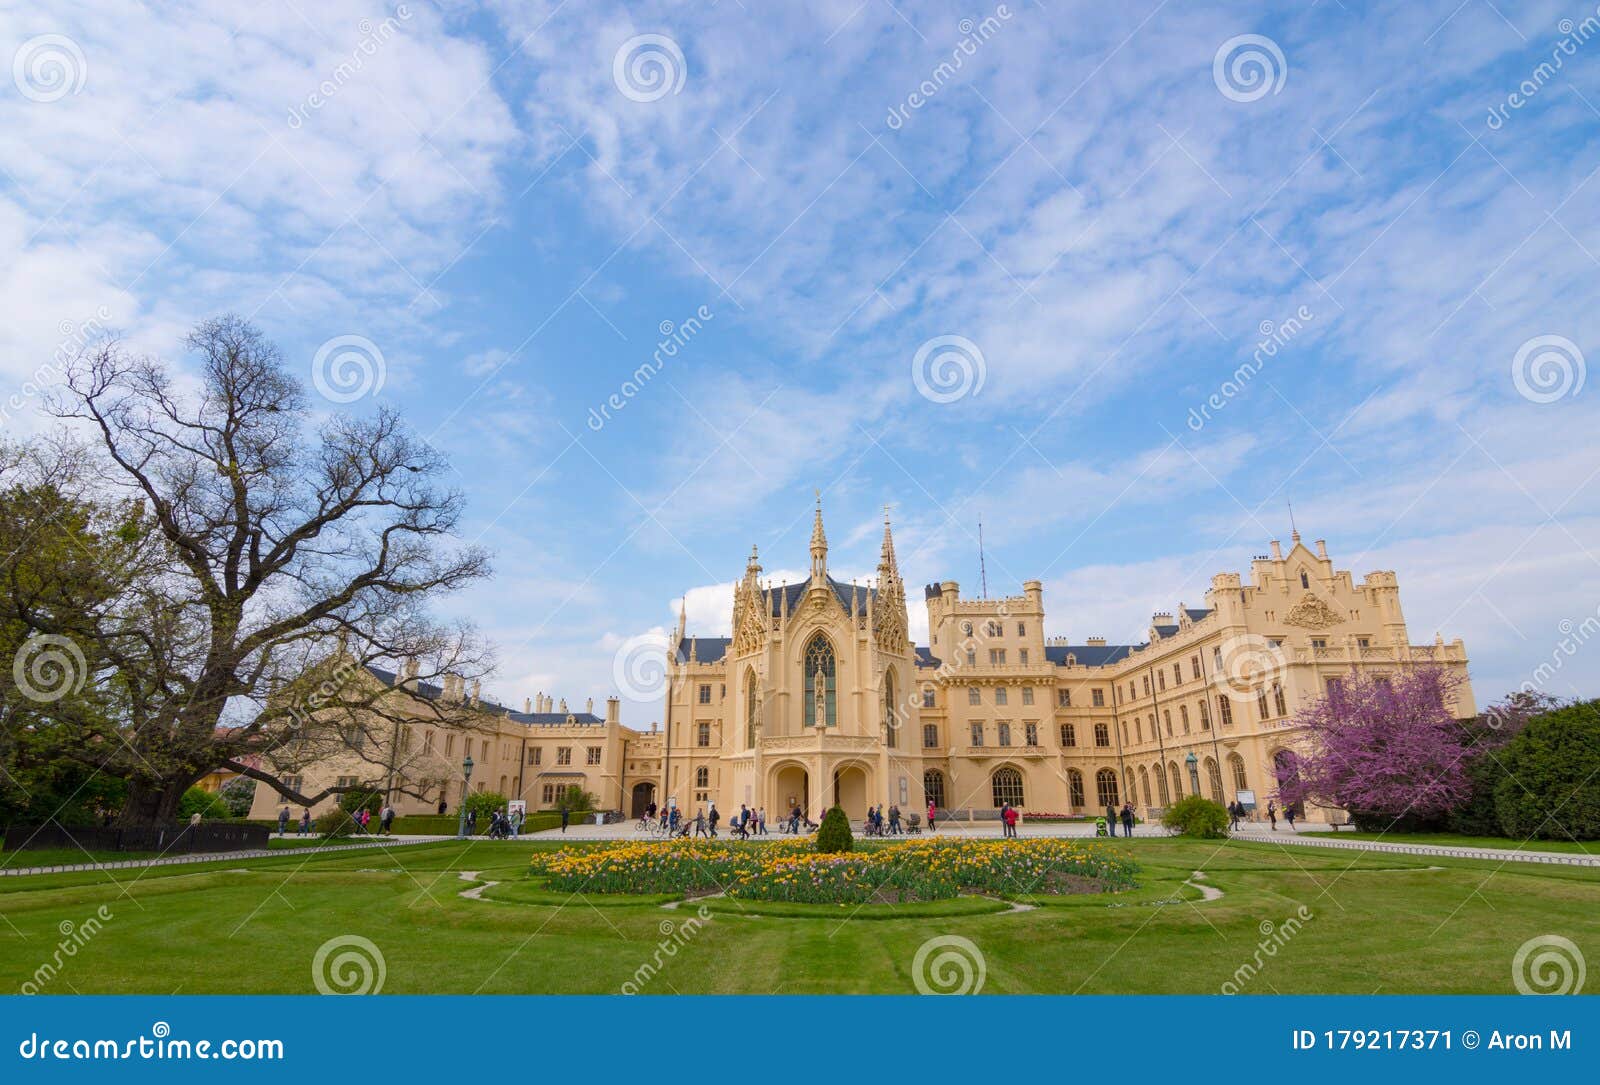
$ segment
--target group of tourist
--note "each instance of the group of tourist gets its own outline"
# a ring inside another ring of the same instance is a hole
[[[897,804],[890,804],[886,816],[883,803],[879,803],[876,807],[869,807],[865,821],[865,835],[872,836],[902,835],[904,831],[901,824],[901,812]]]
[[[1120,820],[1126,837],[1131,838],[1136,818],[1132,801],[1127,801],[1119,808],[1111,804],[1106,805],[1106,813],[1102,820],[1108,830],[1108,834],[1114,838],[1117,834],[1117,827]]]

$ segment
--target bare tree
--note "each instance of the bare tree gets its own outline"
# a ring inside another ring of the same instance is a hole
[[[57,416],[92,428],[97,455],[86,465],[101,501],[137,504],[140,535],[124,567],[106,571],[119,590],[98,612],[57,631],[46,612],[19,615],[30,630],[91,640],[84,654],[104,669],[97,676],[118,708],[106,733],[84,735],[76,755],[129,781],[122,821],[131,824],[170,820],[185,789],[212,768],[230,767],[306,805],[339,788],[307,795],[283,782],[294,766],[340,748],[357,755],[393,739],[402,720],[429,715],[445,726],[470,726],[467,705],[375,681],[371,667],[414,668],[417,681],[484,674],[491,662],[469,627],[439,623],[429,611],[439,597],[488,575],[486,554],[454,543],[464,497],[441,481],[448,468],[434,449],[411,433],[394,410],[380,405],[368,415],[337,414],[314,428],[303,388],[288,372],[276,347],[244,320],[230,316],[202,322],[185,342],[199,356],[198,382],[184,381],[158,360],[130,356],[118,342],[100,344],[71,366],[52,406]]]

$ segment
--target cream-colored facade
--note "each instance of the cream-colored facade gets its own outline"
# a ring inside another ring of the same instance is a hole
[[[1393,571],[1370,572],[1359,582],[1333,565],[1321,540],[1307,548],[1296,532],[1287,551],[1276,541],[1241,574],[1214,575],[1203,606],[1155,614],[1145,642],[1131,646],[1048,635],[1042,584],[1027,580],[1017,596],[973,599],[950,580],[924,588],[930,645],[911,643],[905,589],[886,521],[876,579],[865,585],[844,584],[828,575],[828,547],[819,504],[812,529],[809,579],[792,585],[766,582],[754,550],[733,593],[731,637],[690,636],[682,613],[668,647],[663,727],[644,732],[621,726],[614,696],[603,718],[541,696],[519,712],[478,698],[456,679],[439,688],[374,669],[371,680],[412,689],[417,700],[451,703],[466,726],[440,726],[424,711],[371,748],[320,761],[302,771],[302,792],[341,782],[382,786],[402,814],[456,809],[464,790],[463,755],[475,758],[471,787],[526,799],[530,809],[549,808],[570,783],[593,793],[601,807],[637,816],[651,801],[675,803],[690,816],[714,803],[727,816],[744,804],[777,818],[798,804],[814,819],[836,802],[856,821],[879,801],[919,813],[933,800],[943,818],[988,819],[1007,801],[1030,813],[1093,814],[1130,800],[1146,818],[1195,790],[1226,803],[1240,797],[1263,810],[1275,791],[1275,762],[1306,740],[1291,718],[1353,669],[1384,675],[1427,662],[1467,672],[1462,641],[1411,644]],[[252,817],[271,817],[282,804],[269,788],[258,788]],[[1469,684],[1461,683],[1454,712],[1462,719],[1476,713]],[[1337,812],[1311,809],[1310,820],[1327,820]]]
[[[946,818],[990,818],[1006,800],[1035,813],[1092,814],[1128,800],[1146,817],[1195,790],[1226,803],[1240,796],[1264,810],[1275,789],[1275,761],[1305,739],[1291,717],[1352,669],[1388,674],[1427,661],[1466,672],[1463,642],[1410,643],[1394,572],[1372,572],[1359,582],[1334,567],[1321,540],[1308,549],[1296,533],[1286,553],[1277,541],[1251,565],[1248,583],[1236,572],[1214,576],[1204,606],[1154,615],[1144,644],[1120,645],[1047,636],[1042,584],[1029,580],[1014,597],[972,599],[950,580],[925,589],[930,645],[910,644],[904,590],[887,521],[875,582],[860,587],[830,578],[820,505],[814,519],[809,580],[801,584],[767,585],[754,552],[733,595],[732,638],[690,637],[680,619],[666,708],[660,791],[691,811],[713,802],[725,812],[746,804],[777,814],[799,804],[812,816],[837,801],[854,820],[879,801],[922,812],[931,799]],[[1463,719],[1476,711],[1465,682],[1454,710]],[[1308,810],[1311,820],[1327,819],[1333,811]]]

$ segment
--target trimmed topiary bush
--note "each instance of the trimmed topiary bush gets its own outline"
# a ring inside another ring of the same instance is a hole
[[[333,838],[349,836],[360,831],[359,825],[349,813],[336,807],[317,816],[314,822],[314,831],[326,838]]]
[[[1228,835],[1229,817],[1227,811],[1221,804],[1197,795],[1190,795],[1180,800],[1167,809],[1162,817],[1162,824],[1170,830],[1184,836],[1200,838],[1224,838]]]
[[[816,841],[817,851],[823,853],[845,853],[853,850],[853,836],[848,819],[843,810],[837,805],[827,811],[818,829]]]
[[[1495,788],[1495,808],[1503,832],[1519,841],[1531,838],[1591,840],[1600,839],[1600,700],[1570,705],[1536,717],[1497,755],[1507,774]]]

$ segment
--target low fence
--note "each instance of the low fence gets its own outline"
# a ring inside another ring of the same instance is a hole
[[[271,831],[263,825],[239,822],[205,823],[195,826],[180,823],[143,827],[65,827],[54,824],[35,827],[15,826],[5,829],[4,851],[46,849],[80,849],[91,852],[151,852],[169,854],[228,852],[266,848]]]

